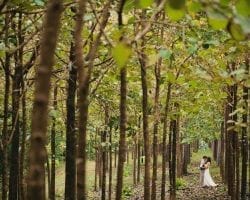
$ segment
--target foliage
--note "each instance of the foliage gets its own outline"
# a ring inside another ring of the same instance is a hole
[[[176,189],[178,190],[186,187],[187,183],[186,182],[183,178],[177,178],[176,181]]]

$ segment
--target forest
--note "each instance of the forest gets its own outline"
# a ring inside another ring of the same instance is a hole
[[[201,200],[245,200],[250,199],[250,71],[250,0],[0,0],[0,177],[0,199],[5,200],[137,200]],[[204,165],[205,174],[210,169],[211,175],[216,183],[216,187],[201,187],[200,180],[203,168],[199,164],[203,156],[209,156]]]

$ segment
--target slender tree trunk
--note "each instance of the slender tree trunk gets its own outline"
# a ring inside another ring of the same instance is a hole
[[[217,156],[218,144],[218,140],[217,139],[213,141],[213,159],[216,160],[217,160]]]
[[[7,150],[8,122],[8,110],[10,90],[10,57],[9,53],[6,52],[5,57],[5,62],[4,66],[5,70],[5,76],[4,95],[4,103],[3,120],[2,139],[2,149],[0,149],[2,154],[1,158],[2,160],[1,166],[2,170],[1,172],[2,182],[2,188],[1,186],[2,192],[2,200],[7,200],[8,184],[8,169],[7,171],[8,165]],[[9,29],[7,25],[6,27],[5,32],[5,46],[8,46]],[[5,24],[9,24],[9,14],[6,14],[5,20]]]
[[[20,198],[21,200],[25,200],[25,196],[26,196],[25,192],[25,188],[24,171],[25,158],[26,148],[26,138],[27,124],[26,107],[26,91],[25,84],[23,78],[22,79],[22,115],[22,141],[21,145],[20,160],[20,184],[19,182],[20,190]]]
[[[167,94],[166,98],[164,114],[163,135],[162,153],[162,173],[161,190],[161,200],[165,200],[166,186],[166,172],[167,154],[167,130],[169,106],[169,104],[171,96],[171,85],[169,82],[167,89]]]
[[[188,165],[189,153],[189,144],[184,144],[183,147],[183,151],[184,151],[183,155],[183,159],[182,172],[183,175],[187,175],[188,173],[187,169]]]
[[[97,140],[98,131],[96,128],[95,139],[95,172],[94,187],[94,191],[97,191],[97,185],[98,171],[98,166],[99,162],[98,155],[98,148],[97,143],[98,145]]]
[[[137,183],[140,183],[141,169],[141,152],[140,154],[141,150],[140,145],[140,140],[138,140],[137,149]]]
[[[112,198],[112,127],[110,128],[109,139],[109,144],[110,142],[109,146],[110,144],[109,149],[109,200],[113,199]]]
[[[238,198],[238,194],[236,193],[238,189],[236,183],[238,182],[237,173],[237,169],[238,165],[236,161],[237,148],[238,138],[237,140],[238,135],[234,128],[234,123],[230,122],[229,124],[228,122],[228,130],[227,132],[229,140],[229,146],[228,150],[229,150],[228,154],[229,158],[228,163],[228,170],[231,170],[227,172],[228,178],[227,177],[228,184],[228,193],[231,198],[237,200]],[[230,96],[228,101],[230,108],[230,113],[232,113],[236,110],[237,100],[237,86],[235,83],[234,85],[229,87],[229,94]],[[232,121],[237,121],[237,115],[235,114],[236,115],[230,116]]]
[[[18,199],[19,189],[19,158],[20,128],[19,107],[20,102],[22,74],[23,56],[23,48],[20,48],[19,51],[14,54],[15,60],[15,66],[12,89],[12,128],[13,134],[11,142],[10,164],[9,189],[9,200],[14,200]],[[22,44],[22,13],[19,13],[18,20],[17,34],[18,40],[18,44]]]
[[[85,9],[86,0],[78,1],[78,11],[76,15],[76,19],[74,37],[74,48],[75,64],[78,71],[78,76],[79,98],[78,103],[79,111],[78,128],[79,132],[78,137],[78,144],[77,161],[76,159],[77,167],[77,200],[86,200],[86,151],[85,153],[86,145],[86,127],[88,111],[88,104],[87,100],[88,92],[86,84],[88,84],[87,77],[87,70],[84,66],[83,55],[82,32],[83,28],[83,20]]]
[[[136,170],[137,156],[137,137],[139,136],[135,135],[134,139],[134,143],[133,154],[134,155],[133,158],[133,185],[135,186],[137,182],[135,181],[137,180],[136,177]]]
[[[127,146],[126,153],[127,159],[126,157],[127,164],[128,166],[129,162],[129,146]]]
[[[246,195],[247,191],[247,174],[248,160],[247,160],[249,155],[248,154],[248,136],[247,132],[248,114],[248,102],[247,102],[249,94],[249,89],[245,84],[243,87],[243,98],[244,102],[243,107],[244,111],[245,111],[242,117],[242,122],[247,125],[245,126],[242,127],[242,132],[241,141],[242,139],[241,146],[242,162],[242,166],[241,170],[242,174],[241,179],[241,200],[245,200],[247,199]],[[246,60],[246,67],[245,74],[248,75],[249,73],[249,63],[250,59],[248,57]]]
[[[106,165],[107,160],[106,151],[106,146],[103,146],[102,149],[102,184],[101,188],[102,188],[101,196],[101,200],[105,200],[106,198],[106,173],[107,169],[106,171],[107,163]],[[105,144],[106,144],[107,131],[106,130],[102,132],[102,143]]]
[[[139,56],[139,60],[141,68],[141,81],[143,97],[142,96],[142,101],[143,121],[143,133],[144,143],[145,161],[144,180],[144,200],[150,200],[151,196],[150,195],[151,192],[150,181],[150,138],[148,124],[148,92],[147,79],[147,75],[146,56],[142,49]],[[142,40],[141,48],[144,48],[144,37]]]
[[[79,8],[79,12],[77,16],[75,36],[76,54],[75,52],[76,60],[76,64],[78,69],[79,85],[79,133],[78,140],[77,173],[77,184],[78,192],[77,190],[78,199],[86,199],[86,159],[87,161],[86,152],[86,146],[87,126],[88,116],[89,98],[88,100],[89,94],[89,90],[91,75],[95,57],[100,41],[104,29],[107,23],[109,16],[109,9],[111,1],[109,1],[105,4],[102,15],[102,20],[100,24],[100,30],[92,44],[91,44],[89,52],[85,58],[85,62],[88,63],[88,68],[84,68],[83,64],[84,62],[82,58],[82,44],[81,35],[83,23],[83,15],[86,1],[80,1]]]
[[[62,8],[62,0],[49,0],[47,10],[45,17],[44,26],[41,41],[41,45],[40,62],[36,72],[35,87],[33,108],[32,117],[31,138],[30,155],[29,157],[30,167],[28,185],[28,199],[45,200],[45,170],[44,166],[46,159],[46,153],[45,149],[46,139],[47,126],[48,114],[48,105],[50,89],[50,79],[52,70],[54,54],[56,46],[58,32],[59,30],[60,19]]]
[[[55,200],[55,172],[56,150],[56,143],[55,139],[56,135],[56,117],[53,117],[52,121],[51,138],[51,182],[50,195],[50,200]],[[57,86],[55,86],[54,91],[53,109],[56,111],[57,111]]]
[[[48,196],[50,199],[49,195],[50,197],[51,182],[51,169],[50,165],[49,158],[47,151],[46,152],[46,163],[47,177],[48,187],[47,185],[48,191]]]
[[[125,157],[126,151],[126,145],[125,147],[126,139],[126,133],[127,115],[126,111],[127,103],[127,73],[126,66],[125,66],[121,68],[120,73],[120,128],[119,149],[118,164],[117,175],[116,196],[116,200],[120,200],[122,199],[123,179],[124,163],[126,159]],[[117,13],[118,15],[118,23],[119,29],[121,29],[123,25],[123,8],[125,4],[125,0],[120,0],[119,4],[119,8]]]
[[[180,126],[180,115],[178,115],[177,118],[176,123],[177,123],[176,140],[176,155],[173,156],[176,156],[176,163],[177,161],[176,166],[177,164],[176,171],[176,175],[178,178],[182,176],[182,147],[181,143]],[[177,110],[178,113],[180,109],[179,107],[179,104],[176,104],[175,106]]]
[[[158,129],[160,118],[159,104],[160,88],[161,70],[161,60],[160,58],[155,66],[155,79],[156,83],[155,93],[155,97],[154,102],[155,100],[154,111],[154,117],[153,144],[153,165],[152,184],[152,189],[151,198],[152,200],[156,200],[156,188],[157,174],[157,170],[158,164],[157,166],[158,158]]]
[[[220,140],[221,144],[220,159],[220,174],[222,178],[223,181],[225,181],[225,137],[224,122],[222,122],[221,125],[221,138]]]
[[[176,198],[176,160],[177,162],[176,156],[176,152],[177,134],[178,129],[177,126],[177,120],[172,120],[171,123],[172,129],[172,138],[171,159],[171,164],[170,166],[171,170],[170,193],[170,200],[175,200]]]
[[[75,114],[75,106],[76,90],[77,70],[75,64],[74,65],[75,60],[73,43],[71,44],[70,55],[70,66],[69,71],[67,100],[66,101],[67,112],[66,137],[66,154],[65,175],[65,200],[75,200],[76,196],[76,145]]]
[[[102,151],[101,147],[99,147],[98,160],[98,168],[99,172],[98,170],[99,178],[99,187],[101,190],[102,186]],[[101,140],[102,142],[102,137]]]
[[[125,66],[121,71],[120,74],[121,85],[120,92],[120,130],[119,149],[118,163],[117,176],[116,195],[116,200],[121,200],[122,198],[123,179],[124,163],[126,159],[125,157],[126,149],[125,142],[126,144],[126,123],[127,119],[126,110],[126,101],[127,89],[127,74]]]

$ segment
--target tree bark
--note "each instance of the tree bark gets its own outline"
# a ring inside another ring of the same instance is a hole
[[[147,79],[147,75],[146,56],[142,49],[143,49],[145,44],[144,39],[145,38],[142,38],[141,49],[141,51],[139,55],[139,60],[141,68],[141,83],[143,96],[142,97],[142,101],[143,121],[143,133],[144,143],[145,161],[144,180],[144,200],[150,200],[151,197],[150,192],[151,194],[150,179],[150,138],[148,124],[148,92]]]
[[[109,146],[110,144],[109,149],[109,198],[107,199],[111,200],[112,198],[112,127],[110,127],[109,138]]]
[[[163,133],[162,153],[162,172],[161,189],[161,200],[165,200],[166,186],[166,172],[167,154],[167,128],[168,120],[169,104],[171,96],[171,83],[168,83],[167,92],[166,100],[165,105],[164,115]],[[170,154],[170,151],[169,152]]]
[[[9,110],[8,107],[9,103],[10,87],[10,61],[11,57],[8,52],[6,52],[5,56],[4,73],[5,71],[4,100],[3,122],[2,137],[2,146],[0,149],[1,156],[2,155],[0,160],[3,162],[1,164],[2,168],[1,174],[2,180],[2,188],[1,186],[2,192],[2,200],[7,200],[8,184],[8,180],[7,182],[8,176],[7,168],[8,166],[7,150],[8,130],[8,114]],[[5,32],[5,46],[8,46],[9,29],[7,25],[6,27]],[[6,26],[9,22],[9,18],[10,20],[9,14],[6,14],[5,21]]]
[[[120,200],[122,199],[123,179],[124,163],[126,159],[125,157],[126,155],[126,145],[125,147],[126,139],[126,133],[127,115],[126,111],[127,105],[127,73],[126,66],[125,66],[121,68],[120,73],[120,132],[119,145],[118,164],[117,175],[116,196],[116,200]],[[121,29],[123,25],[123,8],[125,4],[125,0],[120,0],[117,15],[118,13],[118,28]]]
[[[86,200],[86,151],[85,153],[86,145],[86,130],[87,116],[88,114],[86,109],[88,106],[87,98],[88,92],[85,88],[87,83],[87,69],[84,68],[83,53],[82,35],[83,25],[83,20],[85,9],[86,2],[87,1],[83,0],[78,2],[78,11],[76,15],[75,29],[74,34],[74,49],[75,63],[78,73],[79,100],[78,101],[79,112],[78,127],[79,132],[78,137],[78,144],[77,161],[76,159],[77,167],[77,200]]]
[[[25,200],[26,194],[25,188],[25,184],[24,171],[25,167],[24,167],[26,159],[25,152],[26,154],[26,142],[27,122],[26,105],[26,92],[25,83],[22,77],[22,139],[20,157],[20,178],[19,182],[20,190],[20,198],[21,200]]]
[[[229,122],[231,123],[228,123],[228,130],[227,128],[228,140],[229,144],[228,145],[228,164],[227,171],[228,169],[227,175],[228,191],[229,197],[230,195],[232,199],[238,200],[237,187],[236,182],[238,182],[237,177],[237,164],[236,160],[237,148],[238,138],[237,140],[238,135],[234,128],[235,124],[233,122]],[[236,109],[237,101],[237,85],[235,84],[231,86],[229,86],[229,95],[228,99],[229,113],[233,113]],[[232,116],[230,116],[230,119],[236,122],[237,120],[237,115],[235,114]]]
[[[14,55],[15,61],[15,65],[13,81],[12,90],[12,131],[13,135],[11,139],[10,167],[9,180],[9,200],[14,200],[18,198],[19,190],[19,173],[20,161],[19,153],[20,133],[20,124],[19,109],[21,90],[23,59],[23,48],[20,48]],[[22,13],[19,13],[18,20],[17,34],[18,44],[21,44],[23,39],[22,34]]]
[[[81,35],[83,23],[83,17],[84,9],[86,1],[81,1],[79,5],[79,12],[77,16],[75,36],[76,64],[78,69],[79,89],[79,133],[78,140],[77,173],[77,177],[78,199],[86,199],[86,158],[87,160],[86,153],[86,147],[87,125],[88,118],[89,98],[89,89],[91,76],[95,58],[96,52],[98,48],[103,31],[107,23],[109,17],[109,13],[110,1],[105,4],[102,15],[102,20],[100,24],[100,29],[97,35],[95,40],[91,44],[90,49],[88,53],[85,58],[85,63],[88,63],[88,67],[84,69],[84,61],[82,58],[82,45]]]
[[[119,146],[118,163],[117,176],[116,195],[116,200],[121,200],[122,198],[123,179],[124,163],[126,159],[125,157],[126,155],[126,145],[125,147],[126,139],[126,127],[127,117],[126,110],[126,106],[127,98],[126,100],[127,90],[127,74],[125,66],[121,71],[120,74],[120,84],[121,82],[120,91],[120,133]]]
[[[106,146],[102,146],[102,180],[101,195],[101,200],[105,200],[106,198],[106,174],[107,168],[106,170],[107,164],[106,165],[107,160],[106,151]],[[107,131],[105,130],[103,131],[102,132],[102,144],[106,144]]]
[[[152,184],[152,189],[151,198],[152,200],[156,200],[156,189],[157,173],[158,163],[157,165],[158,159],[158,129],[160,118],[159,102],[160,90],[161,69],[161,60],[160,58],[155,66],[155,89],[154,108],[154,119],[153,138],[153,165]]]
[[[247,199],[247,195],[246,197],[247,191],[247,174],[248,160],[247,160],[249,155],[248,154],[248,136],[247,132],[248,114],[248,102],[247,102],[249,95],[249,89],[245,84],[243,87],[243,97],[244,103],[243,105],[244,113],[242,117],[242,122],[247,126],[243,126],[242,128],[242,132],[241,141],[242,139],[241,146],[242,163],[241,174],[242,172],[241,179],[241,200],[243,200]],[[249,64],[250,60],[248,57],[246,60],[246,65],[245,74],[248,75],[249,75]]]
[[[55,188],[56,190],[55,181],[55,172],[56,168],[55,170],[56,152],[56,138],[55,140],[56,134],[56,117],[53,116],[52,119],[51,137],[51,180],[50,195],[50,200],[55,200]],[[54,111],[57,111],[57,89],[58,91],[56,84],[54,88],[54,92],[53,107]]]
[[[44,166],[46,159],[46,153],[45,148],[47,127],[48,113],[48,105],[50,89],[50,81],[52,70],[54,54],[56,46],[57,38],[59,30],[60,19],[62,8],[62,0],[50,0],[48,4],[47,10],[43,27],[44,27],[41,40],[41,45],[40,62],[36,72],[35,87],[33,109],[32,117],[31,138],[30,154],[29,157],[30,167],[28,185],[28,199],[45,200],[45,170]]]
[[[177,162],[176,156],[176,152],[177,134],[178,129],[177,126],[177,120],[172,120],[170,124],[172,132],[172,141],[171,154],[171,159],[170,164],[171,162],[170,168],[171,172],[170,187],[170,200],[175,200],[176,198],[176,160]]]
[[[67,97],[66,103],[67,111],[66,133],[66,153],[65,174],[65,200],[75,200],[76,196],[76,145],[75,114],[75,106],[76,90],[77,70],[75,65],[75,61],[74,48],[73,43],[71,43],[70,56],[70,61],[69,76],[67,82],[68,82]]]

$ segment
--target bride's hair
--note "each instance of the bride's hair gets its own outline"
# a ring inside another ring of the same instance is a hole
[[[207,162],[210,162],[211,164],[211,158],[209,157],[207,157]]]

